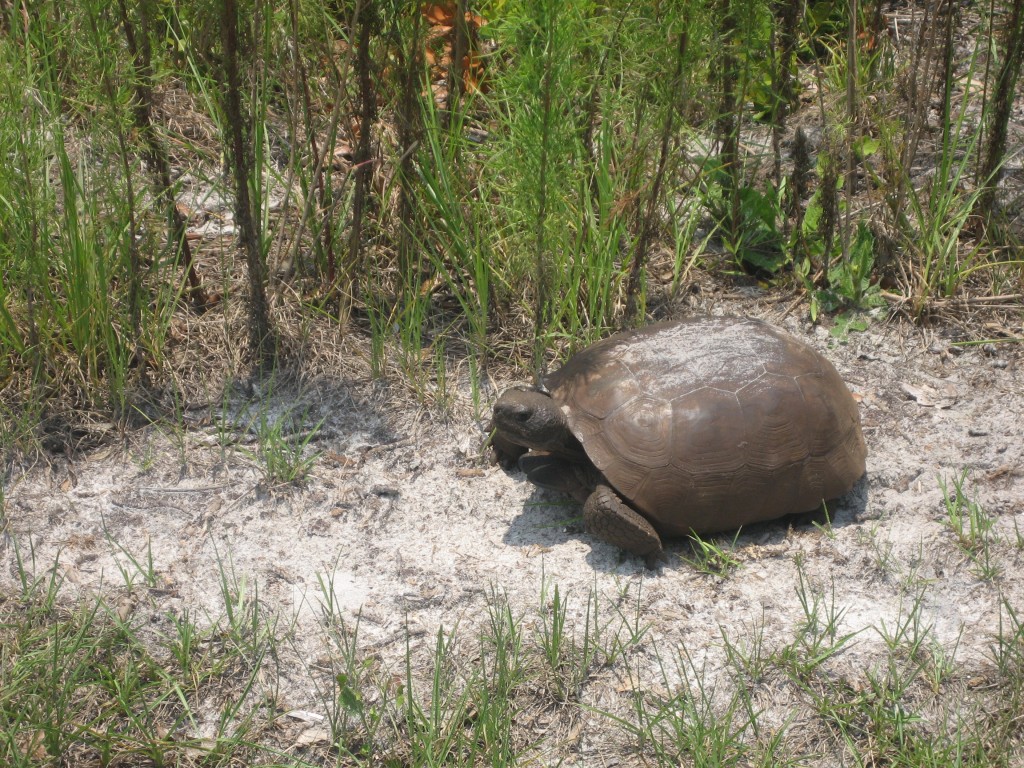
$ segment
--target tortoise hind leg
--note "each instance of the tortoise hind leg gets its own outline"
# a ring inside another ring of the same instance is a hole
[[[584,504],[584,522],[587,532],[605,541],[629,552],[645,558],[648,566],[653,567],[662,557],[663,553],[661,539],[650,522],[624,503],[614,490],[605,485],[598,485]]]

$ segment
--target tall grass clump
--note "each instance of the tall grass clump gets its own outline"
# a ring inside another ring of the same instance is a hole
[[[977,63],[980,51],[976,47],[963,70],[956,70],[953,32],[958,21],[956,10],[945,14],[924,15],[920,20],[920,30],[915,50],[917,68],[907,74],[915,84],[916,100],[938,95],[941,107],[941,130],[936,146],[927,146],[927,112],[931,104],[920,101],[914,108],[915,119],[907,122],[899,132],[882,132],[882,150],[888,154],[894,153],[893,138],[901,149],[899,161],[887,163],[886,168],[896,173],[888,179],[895,193],[891,210],[909,258],[904,262],[906,288],[912,297],[912,313],[920,317],[934,298],[947,298],[954,295],[972,265],[981,256],[981,243],[966,237],[969,221],[978,201],[993,177],[982,179],[978,186],[970,183],[984,127],[978,119],[978,106],[969,86],[978,73]],[[913,166],[924,152],[934,158],[936,173],[922,183],[911,176]],[[959,104],[954,102],[954,87],[958,84],[965,85]]]
[[[695,3],[693,13],[643,3],[631,4],[618,14],[599,4],[568,4],[540,1],[508,4],[495,32],[502,42],[501,52],[516,65],[498,71],[486,102],[498,121],[493,151],[482,168],[500,202],[494,209],[502,233],[496,251],[508,277],[498,283],[513,290],[505,301],[533,318],[535,332],[534,359],[553,340],[565,336],[585,342],[591,333],[619,324],[629,300],[644,301],[635,294],[644,290],[647,255],[672,223],[666,220],[666,199],[679,186],[681,111],[686,104],[688,64],[698,60],[687,45],[700,10]],[[665,57],[665,39],[672,41],[673,54]]]
[[[974,14],[960,5],[941,9],[929,6],[913,9],[907,43],[897,49],[883,38],[873,56],[872,81],[862,86],[862,119],[872,132],[862,134],[852,146],[871,183],[869,193],[880,202],[871,215],[873,229],[889,232],[897,244],[898,254],[887,258],[888,280],[899,284],[910,316],[921,320],[949,300],[976,286],[968,279],[976,272],[1006,265],[993,257],[1009,244],[994,237],[981,237],[983,220],[987,218],[1004,156],[991,168],[982,157],[987,146],[986,132],[994,105],[987,102],[983,84],[991,78],[992,20],[985,17],[991,7]]]
[[[469,25],[471,49],[491,45],[483,88],[461,84],[457,101],[421,81],[418,142],[400,141],[401,158],[415,157],[413,177],[401,176],[402,192],[415,194],[414,214],[401,217],[402,234],[417,245],[404,261],[405,297],[381,319],[410,331],[402,340],[406,348],[462,335],[471,345],[474,371],[486,365],[490,347],[487,335],[497,327],[534,327],[532,356],[539,369],[541,352],[561,337],[585,340],[616,323],[622,312],[626,277],[636,249],[636,234],[642,227],[643,198],[629,190],[643,178],[651,147],[658,136],[645,119],[655,103],[675,110],[680,89],[650,88],[633,101],[631,84],[658,81],[664,64],[654,53],[654,42],[635,45],[662,28],[666,18],[653,18],[645,5],[618,16],[595,4],[510,2],[485,26]],[[440,314],[430,300],[438,285],[456,301],[458,315]],[[414,41],[419,33],[414,19],[405,20]],[[412,62],[415,48],[403,52],[403,60]],[[407,116],[404,94],[397,109]]]
[[[998,46],[991,106],[987,111],[986,138],[984,156],[980,159],[978,176],[986,182],[977,202],[977,211],[990,220],[995,200],[995,184],[999,179],[1004,162],[1007,148],[1007,132],[1014,101],[1016,86],[1024,60],[1024,0],[1010,0],[1005,11],[1006,17]],[[993,29],[996,16],[994,12],[988,29]]]
[[[535,329],[533,355],[535,368],[551,337],[579,328],[577,298],[592,286],[580,283],[587,272],[588,261],[603,262],[611,253],[586,253],[575,246],[573,235],[580,225],[577,209],[581,195],[588,192],[586,168],[589,164],[582,138],[589,127],[583,123],[587,78],[599,54],[599,30],[590,4],[567,4],[545,0],[533,0],[510,7],[500,26],[507,53],[520,61],[517,67],[503,71],[496,80],[493,112],[499,116],[500,133],[484,173],[493,176],[492,187],[502,202],[496,209],[505,232],[499,251],[511,275],[530,275],[531,281],[508,280],[519,294],[508,297],[532,314]],[[608,314],[592,321],[608,320]]]
[[[897,304],[918,320],[978,289],[1017,295],[1012,226],[981,227],[1009,147],[999,137],[1019,68],[1021,36],[998,31],[998,21],[1019,12],[1015,1],[977,7],[912,5],[897,26],[883,3],[809,4],[709,0],[564,3],[559,0],[430,3],[239,0],[65,4],[44,0],[26,18],[5,5],[0,30],[0,134],[6,159],[0,171],[0,260],[0,364],[7,412],[47,400],[120,417],[132,410],[136,392],[158,401],[167,376],[234,375],[236,368],[322,358],[309,340],[358,332],[369,338],[371,374],[400,373],[423,400],[448,408],[451,367],[465,366],[477,407],[485,368],[494,360],[530,365],[538,375],[556,357],[613,329],[661,314],[702,268],[721,281],[756,279],[804,289],[811,315]],[[197,367],[194,351],[210,352]]]
[[[0,41],[0,56],[4,61],[1,90],[0,141],[9,154],[0,171],[0,201],[4,222],[0,236],[0,256],[5,274],[0,340],[9,371],[23,396],[61,395],[80,408],[126,414],[130,390],[139,382],[148,362],[160,356],[162,319],[151,310],[163,302],[143,299],[144,274],[157,272],[160,264],[149,261],[145,269],[139,252],[153,244],[143,229],[138,190],[136,157],[127,142],[129,97],[116,63],[98,56],[95,51],[112,43],[114,32],[98,3],[87,3],[65,16],[47,4],[25,24],[14,25]],[[89,117],[95,132],[81,132],[76,121]]]

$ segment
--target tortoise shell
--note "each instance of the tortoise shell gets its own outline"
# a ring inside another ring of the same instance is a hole
[[[797,512],[809,511],[849,491],[865,471],[866,452],[857,405],[836,369],[821,354],[785,333],[759,320],[732,318],[699,318],[658,324],[612,336],[576,354],[545,382],[551,395],[566,415],[571,431],[604,478],[662,534],[712,533]]]

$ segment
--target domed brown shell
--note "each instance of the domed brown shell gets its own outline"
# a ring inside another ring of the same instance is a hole
[[[709,533],[812,509],[849,491],[865,470],[866,449],[860,426],[858,407],[834,366],[815,350],[762,321],[736,318],[700,318],[654,325],[614,335],[576,354],[546,382],[552,396],[566,414],[571,430],[607,481],[662,534]]]

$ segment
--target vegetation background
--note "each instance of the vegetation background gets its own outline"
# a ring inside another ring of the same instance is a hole
[[[328,354],[313,332],[369,334],[376,375],[395,365],[413,386],[444,399],[444,370],[454,358],[467,363],[473,387],[494,360],[542,369],[547,350],[576,346],[664,309],[702,273],[765,281],[804,294],[812,317],[884,306],[924,322],[958,303],[1019,301],[1021,209],[1019,124],[1012,124],[1023,48],[1021,3],[953,4],[742,2],[563,3],[556,0],[481,3],[189,2],[4,2],[2,21],[2,116],[0,337],[4,444],[73,442],[74,425],[88,418],[128,423],[156,402],[165,411],[198,366],[210,385],[250,371]],[[202,226],[212,207],[223,226]]]
[[[180,424],[185,403],[222,400],[243,383],[358,368],[399,383],[441,416],[452,407],[452,388],[466,387],[479,417],[486,413],[488,370],[515,367],[539,374],[556,359],[617,328],[668,315],[681,296],[710,282],[766,286],[842,336],[896,313],[922,324],[1020,312],[1024,297],[1021,63],[1024,58],[1024,1],[946,2],[727,0],[364,2],[344,0],[0,0],[0,444],[7,478],[27,457],[77,453],[142,424]],[[151,689],[125,689],[121,664],[96,685],[112,691],[113,720],[12,706],[27,695],[17,675],[35,656],[4,655],[3,755],[18,766],[57,761],[84,738],[90,760],[109,765],[123,744],[100,732],[132,718]],[[92,636],[95,611],[52,624],[57,584],[27,578],[7,648],[42,646],[61,668],[83,671],[94,642],[131,657],[131,675],[159,677],[116,625]],[[258,459],[272,485],[300,481],[309,469],[312,430],[296,443],[265,415],[257,419]],[[336,680],[338,709],[362,723],[356,740],[335,722],[339,760],[385,762],[349,671]],[[1016,737],[1015,700],[967,750],[979,766]],[[515,760],[508,739],[475,735],[457,751],[466,762]],[[972,553],[984,527],[959,485],[946,498]],[[396,729],[408,739],[414,724],[445,740],[440,711],[417,710],[410,696]],[[128,752],[160,765],[169,740],[153,720]],[[80,704],[66,679],[27,675],[39,700]],[[253,746],[238,736],[230,748],[193,745],[210,764],[228,764]],[[943,760],[965,744],[946,735],[911,745]],[[641,743],[665,723],[648,712],[630,726]],[[539,652],[564,674],[557,626]],[[186,675],[193,658],[187,622],[175,648]],[[454,754],[446,749],[390,764],[441,764]],[[1013,610],[1006,654],[1019,653],[1019,625]],[[353,359],[346,338],[366,340],[366,358]],[[493,632],[517,631],[499,610]],[[841,648],[834,626],[817,637]],[[478,722],[496,727],[504,715],[493,712]],[[249,634],[236,648],[264,648]],[[669,765],[682,753],[655,751]]]

